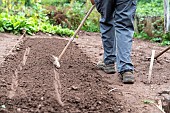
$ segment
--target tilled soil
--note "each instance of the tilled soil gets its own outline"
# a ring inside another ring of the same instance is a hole
[[[1,64],[4,59],[4,57],[8,55],[9,54],[11,54],[9,52],[18,40],[19,38],[20,37],[12,34],[6,33],[0,33],[0,62]]]
[[[118,76],[118,73],[110,75],[108,75],[102,72],[99,72],[99,74],[105,77],[105,81],[107,81],[113,88],[117,89],[117,91],[121,93],[122,97],[120,98],[123,103],[124,107],[125,105],[125,110],[123,110],[123,113],[163,113],[154,105],[157,104],[162,98],[162,92],[170,92],[170,60],[170,50],[165,53],[156,60],[154,62],[152,75],[151,80],[151,84],[148,84],[148,77],[150,61],[149,57],[151,57],[151,52],[152,50],[156,50],[156,55],[167,48],[168,47],[163,47],[158,44],[160,43],[153,43],[146,40],[142,40],[134,38],[133,40],[132,55],[132,59],[135,69],[134,73],[136,81],[135,83],[131,85],[124,84],[123,85]],[[93,33],[81,32],[79,35],[80,38],[77,39],[76,42],[79,48],[81,48],[90,58],[92,62],[96,63],[103,58],[103,49],[102,44],[101,37],[99,33]],[[155,104],[144,104],[144,101],[148,101],[146,100],[155,101]]]
[[[150,42],[145,40],[135,39],[133,41],[132,60],[135,67],[135,73],[136,82],[133,84],[123,84],[119,78],[118,73],[114,74],[105,74],[104,72],[95,69],[95,65],[101,58],[102,60],[103,51],[100,34],[98,33],[93,33],[81,32],[78,39],[75,39],[64,55],[61,61],[61,69],[55,69],[50,60],[51,55],[59,56],[62,50],[68,41],[62,39],[56,36],[50,36],[43,34],[33,36],[25,41],[17,50],[14,54],[7,57],[0,70],[0,113],[67,113],[108,113],[110,112],[115,113],[119,112],[124,113],[162,113],[156,105],[164,97],[170,94],[170,73],[169,69],[170,63],[170,50],[165,53],[154,62],[151,84],[147,84],[150,60],[147,58],[151,56],[151,52],[154,48],[157,54],[166,49],[168,47],[161,47],[159,44]],[[2,56],[7,55],[10,48],[14,45],[18,38],[17,36],[6,34],[0,34],[1,39],[0,42],[0,46],[2,49],[0,52],[0,62],[4,59]],[[155,101],[155,104],[145,104],[144,101]]]
[[[101,113],[118,113],[123,111],[124,107],[119,99],[121,98],[121,94],[117,93],[112,93],[109,91],[113,88],[110,87],[108,82],[106,82],[100,74],[96,71],[95,66],[91,61],[89,57],[80,50],[75,43],[72,43],[65,54],[60,62],[61,64],[61,69],[56,69],[51,62],[50,57],[52,55],[58,56],[61,52],[65,45],[66,45],[67,41],[59,39],[53,38],[27,38],[17,51],[13,55],[9,55],[1,66],[0,71],[0,112],[3,113]]]

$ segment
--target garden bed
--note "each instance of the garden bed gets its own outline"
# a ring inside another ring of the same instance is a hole
[[[109,92],[110,88],[108,87],[108,83],[102,81],[102,77],[95,70],[95,66],[90,61],[88,57],[73,43],[68,49],[61,62],[61,69],[56,69],[50,61],[50,55],[58,55],[64,47],[67,41],[54,38],[27,38],[24,42],[17,50],[14,55],[9,55],[1,66],[0,73],[0,104],[1,106],[0,111],[6,113],[43,113],[83,113],[88,112],[94,113],[99,112],[106,113],[113,112],[117,113],[122,111],[124,107],[120,104],[120,100],[116,99],[115,95]]]

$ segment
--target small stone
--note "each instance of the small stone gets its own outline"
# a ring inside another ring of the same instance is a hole
[[[20,112],[21,112],[21,108],[17,108],[17,111]]]
[[[1,105],[1,108],[6,109],[6,106],[5,105]]]
[[[40,103],[38,106],[38,108],[39,110],[42,106]]]
[[[41,97],[41,100],[44,100],[44,97]]]
[[[103,103],[100,101],[96,102],[101,105]]]
[[[72,86],[71,89],[74,90],[78,90],[78,87],[74,86]]]
[[[128,112],[131,112],[131,109],[128,109]]]
[[[16,51],[20,51],[20,48],[18,47],[17,46]]]
[[[5,83],[5,80],[4,79],[0,81],[4,82],[2,83]]]
[[[121,106],[119,107],[122,109],[125,107]]]

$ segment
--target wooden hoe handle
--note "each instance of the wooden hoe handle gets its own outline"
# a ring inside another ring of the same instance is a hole
[[[59,56],[58,61],[60,60],[63,55],[70,44],[74,39],[80,30],[86,20],[91,13],[95,7],[95,5],[93,5],[88,12],[84,18],[81,23],[78,27],[73,36],[72,36],[67,44]]]

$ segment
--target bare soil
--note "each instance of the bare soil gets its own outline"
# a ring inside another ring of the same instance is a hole
[[[0,62],[1,62],[5,59],[3,58],[9,54],[12,54],[10,53],[9,52],[13,47],[18,40],[19,38],[19,36],[17,36],[10,34],[4,33],[2,34],[1,32],[0,37]]]
[[[109,89],[108,83],[104,82],[102,78],[95,70],[95,64],[91,63],[88,57],[77,47],[75,43],[71,44],[63,58],[60,63],[62,64],[61,69],[56,69],[53,65],[50,60],[50,55],[59,55],[61,51],[64,47],[66,45],[67,41],[55,38],[27,38],[17,51],[13,55],[9,55],[1,66],[0,73],[0,103],[1,107],[0,111],[6,113],[19,113],[17,112],[26,113],[81,113],[85,113],[89,112],[93,113],[100,112],[106,112],[110,113],[113,112],[118,113],[122,111],[123,107],[120,103],[115,94],[108,93]]]
[[[167,47],[162,47],[158,44],[140,40],[138,39],[134,39],[132,55],[132,59],[134,63],[136,80],[135,84],[123,84],[119,78],[118,73],[109,75],[95,68],[95,63],[102,59],[103,51],[100,35],[99,33],[91,33],[81,32],[78,39],[75,39],[73,43],[70,46],[60,62],[61,64],[61,69],[56,69],[51,62],[50,57],[52,55],[58,56],[68,41],[56,36],[38,35],[30,37],[28,35],[14,54],[9,55],[1,65],[0,72],[0,112],[5,113],[129,113],[162,113],[154,104],[144,104],[143,100],[152,100],[157,101],[161,99],[160,93],[164,91],[170,91],[170,73],[169,69],[170,65],[170,53],[169,51],[161,56],[154,64],[152,79],[151,84],[147,84],[149,67],[150,62],[147,58],[151,56],[151,50],[155,49],[157,54],[158,53]],[[15,44],[19,36],[17,36],[6,34],[0,34],[1,39],[0,42],[3,51],[0,51],[0,57],[8,54],[8,50]],[[4,47],[4,44],[8,44],[9,45]],[[4,61],[3,57],[0,61]]]

